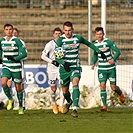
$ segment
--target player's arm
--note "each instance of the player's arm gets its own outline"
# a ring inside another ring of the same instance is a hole
[[[2,54],[1,43],[0,46],[0,64],[2,64]]]
[[[26,50],[26,45],[24,41],[20,39],[20,40],[25,48],[27,53],[28,53],[27,48]],[[21,60],[23,61],[27,59],[28,58],[26,57]]]
[[[26,48],[19,39],[16,40],[18,47],[19,51],[19,55],[14,57],[14,60],[19,61],[27,57],[27,49]]]
[[[91,66],[92,70],[93,70],[95,66],[98,59],[98,53],[95,51],[94,51],[92,59],[92,68]]]
[[[102,58],[105,59],[106,59],[106,58],[105,54],[101,51],[94,45],[90,42],[85,39],[81,36],[80,35],[80,40],[81,42],[79,43],[82,43],[86,45],[98,53],[100,53]]]
[[[51,60],[48,56],[49,51],[50,53],[51,47],[49,43],[48,42],[45,46],[44,50],[42,52],[41,59],[42,59],[47,62],[50,63],[52,63],[52,58]]]
[[[82,43],[86,45],[98,53],[102,52],[97,48],[97,47],[87,40],[85,39],[81,36],[80,37],[81,43]]]
[[[110,48],[114,51],[115,51],[114,57],[113,58],[115,62],[120,55],[121,55],[120,51],[116,45],[115,45],[113,41],[110,40],[110,44],[109,42]]]

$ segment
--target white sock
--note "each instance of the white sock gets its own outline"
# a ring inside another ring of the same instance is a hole
[[[71,109],[76,110],[79,108],[75,106]]]
[[[50,94],[51,96],[51,100],[52,104],[55,103],[56,103],[56,93],[51,90]]]
[[[22,104],[24,108],[25,106],[25,101],[26,93],[24,89],[23,91],[23,101]]]
[[[60,100],[59,105],[62,106],[63,106],[65,100],[62,90],[59,90],[59,94]]]

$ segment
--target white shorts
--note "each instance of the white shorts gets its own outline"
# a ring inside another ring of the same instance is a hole
[[[48,77],[50,86],[55,86],[58,80],[59,82],[60,78],[60,77],[58,72],[55,73],[51,72],[53,73],[49,72],[48,73]]]

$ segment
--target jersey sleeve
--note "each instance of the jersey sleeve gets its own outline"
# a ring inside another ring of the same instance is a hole
[[[50,63],[52,62],[52,59],[49,58],[48,55],[51,49],[51,47],[50,43],[47,43],[45,46],[44,50],[42,52],[41,59],[42,59],[47,62]]]
[[[27,57],[27,52],[26,48],[22,43],[20,40],[21,39],[17,39],[15,40],[18,46],[19,54],[20,55],[13,57],[17,60],[15,61],[19,61]]]
[[[0,41],[0,59],[2,59],[2,52],[1,43],[1,39]]]
[[[56,42],[55,48],[63,46],[62,45],[62,37],[59,37]]]
[[[0,59],[2,59],[2,51],[0,47]]]
[[[92,62],[92,64],[95,65],[98,59],[98,54],[95,50],[93,53]]]
[[[20,39],[20,40],[25,48],[27,53],[28,53],[27,48],[26,50],[26,45],[24,41]],[[23,61],[27,59],[27,57],[26,57],[22,59]]]
[[[110,40],[110,41],[109,45],[112,50],[116,52],[115,53],[113,59],[116,61],[119,56],[121,55],[120,51],[116,45],[115,45],[113,41]]]
[[[79,43],[82,43],[86,45],[98,53],[102,52],[97,48],[97,47],[87,40],[85,39],[81,36],[80,37],[81,42]]]

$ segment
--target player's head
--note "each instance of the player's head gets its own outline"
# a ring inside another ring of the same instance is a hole
[[[13,28],[13,34],[12,32],[13,36],[18,37],[19,35],[19,30],[17,28]]]
[[[5,24],[4,27],[4,32],[7,37],[12,37],[13,27],[13,25],[9,24]]]
[[[56,27],[53,31],[53,36],[56,41],[62,34],[62,30],[58,27]]]
[[[96,27],[95,30],[95,35],[97,40],[101,42],[102,40],[103,42],[104,35],[104,31],[103,27]]]
[[[63,24],[63,29],[64,33],[67,38],[71,38],[74,30],[73,25],[71,22],[68,21]]]

